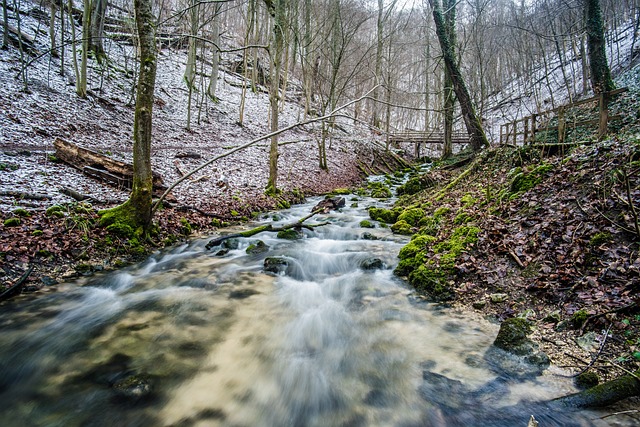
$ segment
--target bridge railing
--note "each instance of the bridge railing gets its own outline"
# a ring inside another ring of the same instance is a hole
[[[607,132],[609,122],[620,118],[620,116],[609,116],[609,102],[613,96],[626,92],[628,88],[622,88],[597,95],[593,97],[530,115],[501,125],[500,130],[500,144],[526,145],[535,142],[540,134],[548,135],[550,133],[557,135],[557,144],[565,144],[568,130],[580,127],[593,127],[598,124],[598,138],[604,136]],[[587,120],[582,119],[577,115],[569,115],[569,109],[593,103],[598,108],[598,118]]]

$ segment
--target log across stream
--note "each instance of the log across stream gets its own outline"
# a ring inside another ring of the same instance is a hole
[[[479,317],[424,303],[392,272],[398,252],[407,240],[383,228],[360,228],[360,221],[367,218],[366,206],[384,204],[380,201],[348,195],[342,212],[318,213],[313,219],[328,225],[302,230],[301,240],[279,239],[273,232],[227,240],[227,251],[206,250],[207,238],[156,255],[141,264],[120,271],[60,285],[55,293],[37,296],[22,296],[0,305],[0,426],[17,426],[509,426],[525,426],[532,414],[545,426],[608,426],[599,413],[560,411],[526,402],[543,401],[572,392],[571,382],[552,367],[541,376],[530,375],[514,361],[494,351],[486,356],[499,327]],[[319,198],[301,206],[268,215],[251,227],[272,224],[274,229],[307,216]],[[266,252],[247,254],[245,249],[259,238],[266,244]],[[279,259],[279,274],[264,272],[265,258]]]

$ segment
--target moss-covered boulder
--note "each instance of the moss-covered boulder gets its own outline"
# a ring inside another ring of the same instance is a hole
[[[287,230],[282,230],[277,233],[277,237],[281,239],[292,240],[296,240],[302,238],[303,235],[301,231],[294,229],[285,229]]]
[[[574,379],[574,383],[578,389],[585,390],[597,386],[599,383],[599,377],[595,372],[591,371],[587,371],[577,375]]]
[[[18,226],[22,223],[21,222],[20,218],[14,217],[13,217],[5,220],[3,224],[4,224],[5,227],[13,227]]]
[[[502,322],[499,332],[493,344],[495,346],[511,353],[520,354],[522,347],[530,342],[528,336],[531,332],[531,324],[524,318],[509,318]]]
[[[289,266],[289,262],[286,258],[282,257],[267,257],[264,261],[263,267],[264,271],[276,274],[281,274],[286,272]]]
[[[263,242],[264,241],[258,240],[257,241],[249,245],[246,250],[246,253],[250,255],[255,255],[264,253],[268,251],[270,247]]]
[[[424,175],[417,176],[410,179],[404,184],[397,188],[396,193],[398,196],[405,195],[412,195],[424,190],[432,187],[435,185],[435,181],[428,175],[424,174]]]
[[[421,265],[416,269],[410,273],[408,279],[410,284],[417,290],[428,297],[430,301],[439,302],[443,302],[452,300],[455,294],[448,281],[448,276],[445,271],[439,268],[430,261],[425,264]]]
[[[371,219],[389,224],[392,224],[396,222],[402,210],[398,208],[390,209],[372,207],[368,209],[369,215]]]
[[[372,223],[368,220],[363,220],[358,224],[363,228],[373,228],[375,227],[373,223]]]
[[[425,211],[419,208],[410,208],[404,210],[398,217],[398,221],[403,221],[407,222],[410,226],[418,226],[421,220],[425,217]]]
[[[410,224],[403,220],[399,220],[391,226],[391,229],[394,233],[402,235],[409,235],[413,234],[413,230]]]

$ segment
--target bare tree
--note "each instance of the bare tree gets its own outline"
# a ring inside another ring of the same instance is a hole
[[[151,156],[152,126],[152,116],[157,65],[157,52],[155,36],[156,24],[152,9],[152,0],[134,0],[134,4],[139,52],[140,71],[139,72],[134,120],[133,145],[133,187],[129,198],[124,204],[108,210],[102,211],[100,223],[104,226],[117,225],[120,232],[124,232],[123,227],[129,227],[126,231],[139,235],[143,235],[147,233],[152,223],[152,179]]]
[[[441,6],[438,0],[429,0],[431,5],[438,38],[442,52],[445,65],[449,72],[452,79],[452,83],[461,108],[464,121],[471,139],[471,146],[476,151],[484,147],[489,145],[480,120],[477,116],[469,93],[457,63],[447,32],[446,24],[442,14]]]

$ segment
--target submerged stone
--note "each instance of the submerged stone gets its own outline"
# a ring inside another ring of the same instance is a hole
[[[364,270],[371,270],[382,269],[384,268],[384,264],[382,260],[378,258],[370,258],[363,260],[360,264],[360,268]]]
[[[265,272],[269,272],[271,273],[278,274],[285,273],[289,265],[288,260],[282,257],[267,257],[264,261],[263,267]]]
[[[250,255],[254,255],[264,253],[268,251],[270,247],[263,242],[264,241],[258,240],[254,243],[253,243],[247,247],[246,252],[246,253]]]

